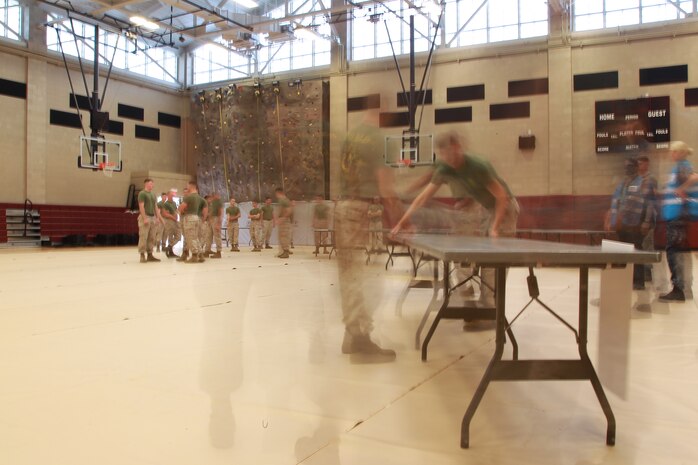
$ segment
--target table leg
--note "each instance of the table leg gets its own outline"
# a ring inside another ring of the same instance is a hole
[[[470,423],[489,384],[492,379],[492,372],[494,367],[501,359],[503,354],[505,339],[505,311],[506,267],[498,267],[496,271],[495,284],[496,294],[495,298],[497,311],[496,316],[496,342],[495,352],[480,382],[462,420],[461,435],[461,448],[469,448],[469,429]]]
[[[449,300],[450,296],[449,287],[450,286],[449,277],[450,263],[444,259],[443,264],[443,302],[432,325],[429,330],[422,346],[421,357],[422,361],[426,361],[427,357],[427,350],[429,342],[441,318],[442,310],[448,307]],[[430,312],[428,309],[423,319],[424,323]],[[417,337],[419,337],[419,333],[421,333],[421,328],[419,328]],[[438,271],[434,273],[437,275]]]
[[[587,366],[589,379],[595,392],[607,420],[607,434],[606,441],[607,445],[614,445],[615,441],[616,421],[611,407],[606,397],[602,386],[590,360],[587,351],[588,303],[588,268],[580,268],[579,297],[579,338],[578,345],[580,357],[583,364]]]

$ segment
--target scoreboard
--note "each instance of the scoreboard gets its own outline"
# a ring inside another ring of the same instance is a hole
[[[634,99],[595,102],[596,129],[595,144],[597,153],[624,153],[655,149],[668,149],[670,140],[670,101],[668,96],[664,97],[649,97]]]

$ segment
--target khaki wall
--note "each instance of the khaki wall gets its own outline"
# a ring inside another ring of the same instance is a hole
[[[26,186],[25,182],[26,128],[26,100],[7,96],[0,95],[0,157],[0,202],[20,203],[24,201]],[[0,52],[0,78],[21,82],[26,82],[26,59]]]
[[[461,62],[453,53],[443,62],[434,64],[427,88],[433,89],[433,104],[426,107],[421,132],[438,134],[451,129],[459,131],[465,136],[470,150],[488,159],[517,195],[610,194],[622,175],[623,154],[596,154],[594,148],[594,105],[595,101],[669,95],[671,100],[671,122],[672,140],[684,140],[694,147],[698,147],[698,135],[694,129],[698,107],[684,107],[684,89],[698,86],[698,42],[693,36],[604,45],[547,47],[543,43],[540,50],[506,56],[494,56],[478,59],[465,56]],[[405,107],[397,108],[396,93],[401,89],[399,79],[393,65],[385,62],[381,71],[366,70],[364,66],[348,75],[345,94],[350,98],[376,93],[381,94],[381,112],[406,111]],[[639,68],[689,64],[689,82],[647,87],[639,86]],[[619,89],[573,92],[573,75],[615,70],[619,71]],[[489,104],[530,101],[531,118],[489,121]],[[508,81],[541,78],[549,77],[549,94],[508,98]],[[433,125],[434,108],[473,106],[473,122]],[[479,84],[486,84],[486,100],[448,103],[446,97],[446,87]],[[363,112],[351,112],[345,121],[332,121],[332,131],[336,140],[341,140],[341,134],[361,121]],[[652,171],[661,178],[671,165],[664,153],[652,153]],[[518,150],[518,137],[529,130],[536,136],[536,149],[526,152]],[[399,135],[403,128],[383,129],[385,135]],[[404,85],[408,85],[408,67],[401,63]],[[418,87],[424,70],[418,66],[416,73]],[[416,176],[423,168],[410,170],[409,178]],[[447,196],[449,191],[444,188],[438,195]],[[332,98],[340,94],[333,89]]]
[[[109,83],[102,109],[110,113],[110,119],[124,122],[123,136],[106,134],[107,139],[121,141],[124,171],[107,178],[102,173],[77,168],[81,130],[67,127],[49,124],[50,109],[72,112],[69,101],[70,87],[64,68],[35,58],[27,58],[3,54],[0,77],[28,83],[27,100],[2,97],[3,109],[0,115],[0,129],[2,137],[0,153],[9,169],[0,170],[0,202],[18,202],[27,197],[35,203],[112,206],[125,206],[132,171],[144,171],[151,170],[177,173],[184,171],[181,129],[158,125],[158,111],[181,116],[183,121],[189,114],[188,98],[183,96],[126,83],[113,77]],[[140,107],[145,109],[144,122],[118,117],[118,103]],[[160,128],[160,141],[136,139],[135,124]],[[80,71],[70,71],[76,94],[86,95]],[[81,111],[86,132],[89,136],[89,111]],[[92,88],[92,75],[86,75],[88,86]],[[105,82],[103,77],[100,81],[100,96]]]

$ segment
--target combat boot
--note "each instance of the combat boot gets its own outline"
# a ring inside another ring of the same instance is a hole
[[[203,263],[205,261],[204,254],[198,254],[198,261],[199,263]]]
[[[144,253],[141,253],[140,256],[140,263],[146,263],[147,261],[146,257]]]
[[[236,245],[238,244],[234,245],[233,250],[235,252],[239,252],[240,250],[238,245]]]
[[[148,253],[147,256],[147,262],[160,262],[161,260],[153,256],[152,253]]]
[[[283,258],[281,259],[289,258],[290,256],[288,252],[289,251],[284,250],[282,254],[277,255],[278,258]]]
[[[272,249],[272,247],[267,243],[264,248],[267,249]]]
[[[210,257],[212,259],[218,259],[222,258],[220,250],[216,252],[211,254]]]
[[[184,249],[181,255],[176,261],[182,262],[186,262],[187,259],[189,254],[188,251],[189,250]]]

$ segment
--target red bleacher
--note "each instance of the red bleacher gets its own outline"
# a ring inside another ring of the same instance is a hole
[[[127,211],[122,207],[71,206],[63,205],[40,205],[34,204],[34,210],[40,212],[41,236],[50,240],[51,244],[61,244],[65,238],[70,236],[83,238],[85,242],[92,243],[97,236],[110,236],[123,235],[130,236],[138,234],[137,215]],[[24,208],[24,204],[0,204],[0,242],[7,242],[5,223],[5,209],[12,208],[20,209]]]

